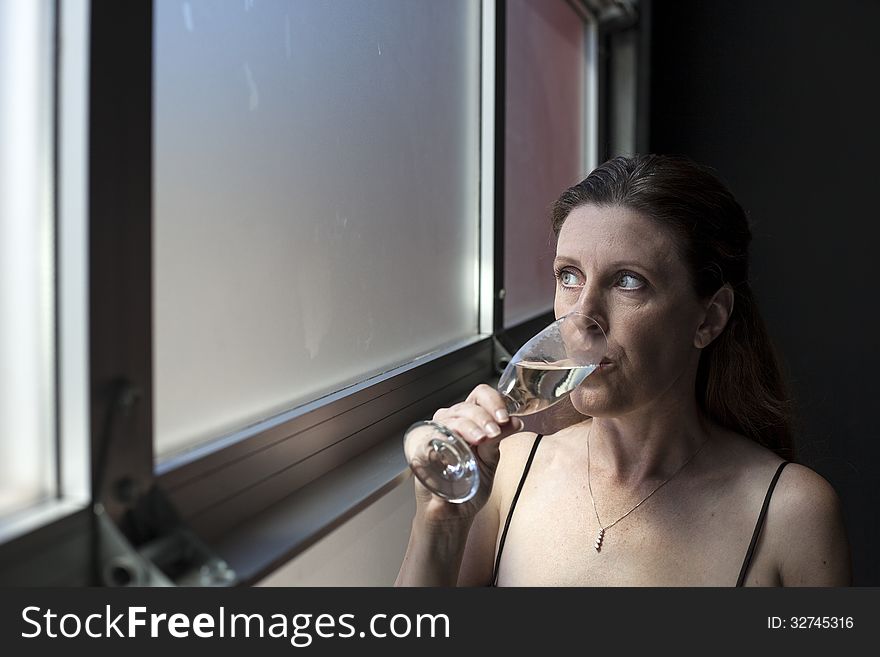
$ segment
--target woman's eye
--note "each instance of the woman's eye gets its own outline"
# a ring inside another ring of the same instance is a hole
[[[569,287],[577,285],[578,281],[576,275],[572,272],[568,270],[565,270],[559,273],[559,279],[562,285]]]
[[[643,284],[641,278],[631,273],[622,273],[618,280],[619,287],[629,290],[636,290],[641,288]]]

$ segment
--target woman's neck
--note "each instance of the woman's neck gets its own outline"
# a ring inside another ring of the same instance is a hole
[[[635,487],[649,480],[663,480],[673,475],[704,443],[710,435],[710,425],[699,409],[695,399],[691,399],[689,404],[680,400],[665,405],[661,402],[626,415],[612,418],[594,418],[589,429],[591,470],[624,487]]]

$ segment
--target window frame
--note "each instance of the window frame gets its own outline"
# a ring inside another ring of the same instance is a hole
[[[492,209],[484,206],[486,198],[483,180],[494,180],[493,159],[484,157],[486,125],[497,133],[498,125],[485,121],[482,91],[479,122],[481,132],[479,157],[481,181],[479,217],[480,251],[480,304],[475,321],[476,333],[454,346],[428,354],[401,366],[217,439],[157,465],[155,480],[194,531],[209,541],[218,541],[253,515],[253,509],[267,509],[321,477],[394,436],[397,442],[407,426],[439,407],[461,397],[493,373],[493,341],[483,322],[487,270],[492,271],[492,261],[487,257],[485,235],[493,229]],[[496,3],[489,1],[481,3],[481,59],[487,54],[484,44],[487,11]],[[485,90],[485,67],[480,63],[479,89]],[[109,473],[110,478],[118,481],[123,473]],[[493,289],[498,286],[493,276],[488,283]],[[406,468],[401,449],[399,467]],[[136,387],[144,389],[146,379]]]
[[[391,440],[398,442],[406,426],[458,398],[493,374],[493,342],[490,334],[478,333],[453,348],[427,355],[394,370],[280,414],[154,466],[152,375],[152,83],[153,37],[152,2],[139,2],[137,12],[97,0],[93,5],[92,42],[90,207],[91,355],[93,495],[116,525],[124,525],[139,500],[156,487],[166,495],[184,523],[207,542],[218,544],[254,516],[254,509],[268,510],[344,464]],[[327,520],[319,532],[325,533],[357,508],[353,505],[343,514]],[[493,216],[480,207],[481,237]],[[406,469],[401,449],[396,469]],[[483,157],[481,139],[481,167],[494,162]],[[481,239],[481,258],[487,252]]]
[[[88,7],[86,2],[70,3],[52,0],[45,3],[49,25],[51,57],[51,103],[47,109],[51,152],[46,188],[50,197],[52,240],[51,266],[53,270],[52,294],[53,422],[51,466],[53,477],[53,489],[49,498],[4,520],[0,543],[0,583],[12,585],[73,585],[89,583],[91,544],[91,510],[89,456],[89,431],[86,406],[87,374],[85,300],[87,296],[85,262],[85,185],[86,133],[84,123],[88,108],[84,83],[88,75]]]

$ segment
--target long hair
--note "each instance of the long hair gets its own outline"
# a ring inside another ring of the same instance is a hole
[[[786,459],[794,460],[794,447],[791,433],[792,411],[778,357],[759,312],[749,281],[749,245],[752,237],[747,216],[730,191],[711,170],[682,157],[652,155],[614,158],[601,165],[582,181],[566,190],[552,206],[553,231],[557,237],[568,214],[580,205],[621,206],[638,212],[667,228],[675,239],[680,255],[688,267],[695,292],[702,299],[707,299],[726,283],[734,290],[734,305],[729,321],[720,335],[702,351],[697,372],[695,392],[699,406],[711,419],[758,442]]]

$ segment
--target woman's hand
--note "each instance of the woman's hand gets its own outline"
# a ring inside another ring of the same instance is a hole
[[[476,456],[480,479],[479,489],[473,498],[467,502],[458,504],[451,503],[431,493],[416,479],[416,495],[418,510],[425,522],[439,525],[462,520],[468,521],[473,519],[489,498],[500,456],[499,441],[522,430],[523,422],[518,418],[512,418],[508,415],[503,398],[497,390],[485,384],[480,384],[470,393],[465,401],[448,408],[439,409],[433,416],[433,420],[449,428],[465,440]]]

